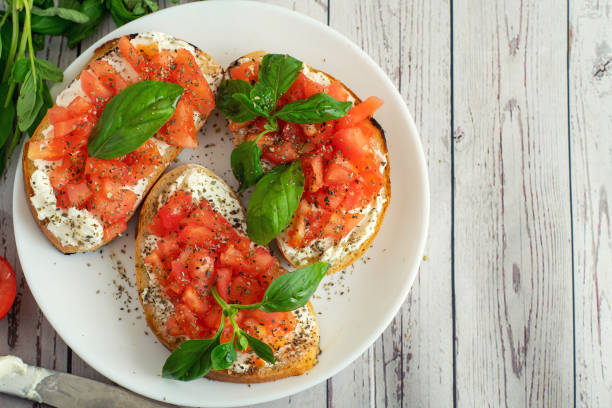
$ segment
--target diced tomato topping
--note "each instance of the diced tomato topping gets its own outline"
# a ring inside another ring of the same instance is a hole
[[[203,75],[192,53],[184,48],[179,48],[174,61],[175,67],[170,74],[173,81],[184,87],[184,92],[183,96],[194,108],[198,112],[205,118],[215,108],[215,99],[211,89],[206,79]]]
[[[226,249],[221,255],[219,259],[222,264],[238,269],[245,265],[245,257],[241,252],[231,245],[229,245]]]
[[[360,128],[356,127],[342,129],[336,132],[332,140],[332,145],[340,151],[355,165],[360,165],[367,155],[371,153],[371,148],[368,139]]]
[[[181,98],[178,103],[174,114],[170,120],[161,128],[160,133],[168,143],[176,146],[190,148],[197,148],[197,135],[193,118],[194,108],[183,98]]]
[[[325,91],[325,86],[322,85],[308,78],[302,73],[298,74],[305,77],[303,78],[304,94],[305,98],[308,98],[313,95],[319,93],[324,93]]]
[[[80,76],[81,86],[83,90],[93,103],[97,111],[101,112],[109,101],[115,94],[105,87],[98,77],[89,70],[84,70]]]
[[[105,221],[111,224],[125,219],[129,212],[133,210],[138,197],[133,191],[124,189],[122,184],[113,181],[109,179],[103,179],[99,184],[95,183],[90,184],[94,189],[93,201],[90,206],[90,211],[97,215]]]
[[[189,308],[194,313],[199,316],[205,316],[207,311],[210,309],[211,305],[210,300],[206,297],[201,296],[193,286],[187,286],[182,295],[182,300]]]
[[[216,269],[217,275],[217,282],[216,287],[217,291],[221,297],[227,302],[229,301],[230,287],[231,286],[232,270],[229,268],[225,268],[221,267]]]
[[[122,55],[135,70],[140,73],[146,70],[148,66],[146,59],[143,53],[139,52],[132,44],[128,36],[124,36],[119,39],[118,44],[120,52]]]
[[[47,112],[51,125],[55,125],[56,123],[64,121],[69,119],[73,116],[71,112],[68,108],[59,106],[56,105],[48,109]]]
[[[382,100],[373,96],[371,96],[362,102],[352,107],[351,108],[346,116],[338,120],[337,128],[348,128],[352,127],[356,125],[363,120],[368,118],[372,116],[376,110],[382,106],[383,102]]]
[[[339,101],[346,102],[348,99],[349,94],[340,82],[334,80],[327,86],[326,92],[335,99]]]
[[[104,239],[108,241],[112,240],[113,239],[120,234],[124,232],[127,228],[127,224],[125,221],[121,220],[120,221],[116,221],[115,223],[109,225],[104,228]]]
[[[157,235],[161,236],[168,232],[177,228],[181,219],[185,217],[193,208],[193,200],[191,195],[182,191],[178,191],[177,193],[171,196],[167,203],[158,210],[153,222],[153,229]]]
[[[336,162],[331,162],[327,167],[325,171],[325,185],[345,184],[350,183],[352,177],[354,173],[348,168]]]
[[[174,60],[173,56],[171,52],[167,50],[162,50],[155,53],[150,56],[150,63],[151,67],[149,72],[147,74],[148,79],[157,80],[168,81],[174,64]]]
[[[320,189],[323,185],[323,159],[321,155],[314,155],[316,156],[304,157],[302,160],[302,166],[307,182],[305,190],[312,192],[315,192]]]
[[[62,189],[64,198],[63,205],[60,205],[61,207],[66,208],[72,207],[83,208],[87,201],[93,194],[85,182],[80,182],[82,183],[72,184],[73,183],[68,184]]]
[[[106,61],[101,58],[90,63],[89,67],[98,78],[104,87],[110,91],[113,95],[117,94],[128,86],[128,82],[115,70],[115,68]]]
[[[72,117],[77,116],[87,115],[89,117],[93,116],[97,116],[97,114],[92,103],[87,99],[81,96],[77,96],[77,97],[73,99],[70,103],[67,108],[70,112]]]
[[[257,302],[262,297],[261,288],[257,280],[242,276],[238,276],[232,280],[229,295],[229,301],[233,303],[251,304]]]
[[[259,66],[259,62],[253,61],[249,61],[234,67],[230,68],[230,74],[233,79],[237,79],[244,80],[248,82],[252,82],[258,80]]]

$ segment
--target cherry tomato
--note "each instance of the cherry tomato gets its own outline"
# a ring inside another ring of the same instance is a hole
[[[16,278],[12,266],[2,257],[0,257],[0,319],[4,318],[12,306],[14,302],[16,294]]]

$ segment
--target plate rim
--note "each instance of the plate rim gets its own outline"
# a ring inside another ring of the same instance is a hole
[[[159,14],[171,13],[169,10],[196,8],[216,7],[215,3],[231,3],[240,6],[270,9],[275,12],[306,21],[342,41],[362,58],[370,64],[393,91],[394,100],[393,104],[398,106],[406,118],[418,161],[418,168],[420,173],[419,182],[423,191],[420,203],[422,214],[421,230],[416,247],[416,255],[412,262],[406,262],[404,268],[409,268],[409,277],[400,294],[395,299],[384,319],[380,319],[375,330],[371,331],[369,336],[333,369],[326,373],[325,379],[307,379],[291,388],[290,392],[278,392],[270,398],[265,396],[257,396],[248,401],[243,401],[242,405],[268,402],[296,394],[332,377],[352,363],[361,355],[378,339],[400,310],[407,297],[418,274],[428,235],[430,211],[430,195],[429,178],[425,155],[417,127],[404,99],[385,71],[363,50],[350,39],[341,33],[309,16],[277,5],[243,0],[216,1],[187,3],[163,9],[117,28],[101,37],[69,64],[64,73],[75,71],[74,75],[65,75],[65,80],[52,87],[52,92],[64,87],[80,70],[94,50],[109,39],[117,37],[119,32],[128,29],[133,25],[146,23],[148,19],[159,18]],[[72,340],[62,335],[53,316],[49,316],[41,306],[38,296],[31,290],[37,305],[56,332],[73,351],[99,373],[123,387],[136,393],[158,401],[168,402],[146,389],[132,386],[129,382],[117,377],[111,370],[89,359],[86,352],[79,345],[75,348]],[[23,195],[23,190],[17,188],[23,184],[22,154],[20,154],[13,186],[12,210],[14,215],[19,195]],[[25,249],[21,249],[17,239],[18,231],[16,225],[17,219],[13,216],[13,225],[17,252],[20,260],[25,256]],[[228,402],[217,406],[236,406],[236,402]],[[28,275],[22,267],[29,288],[30,286]],[[21,149],[23,153],[24,144]]]

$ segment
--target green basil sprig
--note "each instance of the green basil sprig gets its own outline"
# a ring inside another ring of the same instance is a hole
[[[171,354],[167,359],[162,370],[162,377],[184,381],[188,381],[205,376],[211,369],[218,370],[228,369],[237,359],[237,350],[245,351],[250,345],[252,352],[270,364],[275,364],[274,352],[269,345],[243,331],[237,324],[234,318],[239,309],[260,309],[267,312],[272,311],[292,311],[304,306],[316,289],[329,268],[329,264],[320,262],[301,269],[282,275],[273,281],[267,289],[261,302],[247,305],[226,303],[219,295],[215,287],[211,288],[212,295],[223,310],[220,326],[215,335],[209,339],[188,340],[181,343]],[[229,342],[220,344],[220,336],[224,328],[225,317],[228,317],[233,328],[233,337]]]
[[[79,11],[73,9],[57,7],[50,7],[45,9],[34,8],[33,7],[31,11],[33,15],[41,16],[56,16],[68,21],[80,24],[89,22],[89,17],[85,14]]]
[[[260,160],[262,152],[261,150],[255,141],[246,141],[233,150],[231,154],[231,167],[234,174],[240,182],[240,186],[239,191],[243,191],[257,182],[263,176],[263,171]]]
[[[288,103],[282,109],[275,113],[276,117],[285,121],[298,124],[315,124],[337,119],[346,115],[353,103],[349,102],[342,102],[325,93],[317,93],[304,100],[300,100]]]
[[[278,165],[258,181],[251,196],[247,210],[247,229],[250,239],[259,244],[266,245],[290,223],[293,214],[297,208],[304,190],[305,180],[300,160],[289,164]]]
[[[103,159],[111,159],[119,157],[134,151],[156,133],[173,115],[178,101],[184,91],[180,85],[162,81],[142,81],[128,87],[122,91],[109,101],[92,131],[88,143],[88,152],[90,156]]]
[[[286,92],[297,78],[303,66],[302,62],[288,55],[276,54],[266,54],[262,59],[259,70],[258,79],[258,83],[261,83],[272,90],[272,97],[275,102]]]
[[[256,118],[257,115],[248,110],[244,109],[239,100],[233,98],[233,94],[239,94],[250,95],[252,87],[248,82],[242,80],[232,79],[222,81],[218,91],[216,101],[217,106],[221,105],[223,108],[222,113],[229,119],[238,123],[242,123],[250,121]]]

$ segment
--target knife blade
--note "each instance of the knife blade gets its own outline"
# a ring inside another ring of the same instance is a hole
[[[25,364],[21,359],[15,356],[0,356],[0,392],[5,393],[62,408],[83,408],[87,407],[96,408],[120,407],[125,408],[154,408],[171,407],[171,405],[151,400],[118,387],[74,375]]]

